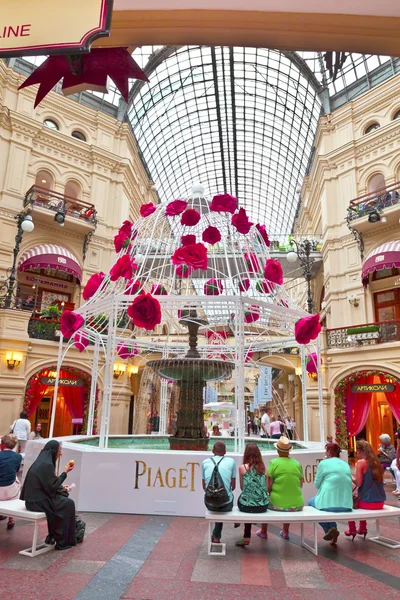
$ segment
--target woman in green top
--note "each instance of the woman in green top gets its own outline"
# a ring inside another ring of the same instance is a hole
[[[278,452],[278,458],[271,460],[268,466],[268,488],[270,495],[269,509],[278,511],[291,512],[299,511],[303,510],[304,502],[301,489],[304,482],[302,468],[299,462],[289,457],[289,453],[291,449],[290,441],[286,436],[281,436],[278,442],[274,444]],[[283,528],[280,534],[284,539],[289,540],[289,523],[284,523]],[[263,524],[262,529],[256,532],[259,537],[267,538],[267,524]]]
[[[239,468],[240,484],[242,492],[238,500],[238,507],[241,512],[250,513],[261,513],[267,510],[269,500],[267,489],[267,480],[265,472],[265,466],[259,449],[256,444],[248,444],[245,449],[243,463]],[[250,543],[251,535],[251,522],[244,524],[244,533],[243,538],[236,543],[237,546],[246,546]]]
[[[326,455],[326,459],[321,461],[318,466],[314,484],[318,491],[317,495],[309,500],[308,504],[322,511],[335,512],[347,512],[351,511],[353,506],[352,489],[352,479],[351,470],[348,463],[339,458],[341,450],[338,444],[334,443],[329,443],[325,445]],[[323,539],[331,542],[332,546],[336,544],[339,533],[336,522],[321,522],[320,525],[323,529],[325,534]]]

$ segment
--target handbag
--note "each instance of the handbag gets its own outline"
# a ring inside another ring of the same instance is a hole
[[[76,529],[76,542],[77,544],[82,543],[84,538],[86,526],[86,523],[78,516],[76,516],[76,521],[75,525]]]
[[[374,483],[374,479],[372,482],[364,492],[360,495],[357,494],[357,493],[353,495],[353,509],[358,509],[359,507],[359,503],[362,499],[365,493],[371,488]],[[353,493],[357,488],[357,486],[353,488]]]

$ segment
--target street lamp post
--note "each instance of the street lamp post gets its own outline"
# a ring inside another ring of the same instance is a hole
[[[32,217],[29,213],[31,212],[31,208],[18,213],[14,218],[17,220],[17,233],[15,239],[15,245],[13,249],[13,263],[11,269],[10,275],[6,284],[7,291],[5,296],[4,307],[7,309],[11,308],[12,301],[16,282],[16,276],[17,260],[22,239],[24,232],[32,232],[34,228]]]
[[[293,239],[289,242],[293,249],[287,253],[287,258],[288,262],[295,262],[298,258],[303,271],[303,275],[307,283],[307,309],[309,313],[313,313],[313,301],[311,287],[311,281],[313,277],[312,268],[315,261],[311,256],[311,253],[313,249],[313,244],[308,239],[298,242]]]

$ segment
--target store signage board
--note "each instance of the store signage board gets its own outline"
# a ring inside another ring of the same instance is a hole
[[[356,384],[352,385],[351,389],[352,393],[366,393],[393,392],[396,388],[395,384],[389,383],[390,384]]]
[[[13,56],[62,54],[70,54],[88,51],[93,41],[100,37],[109,36],[113,0],[69,0],[65,2],[61,0],[0,0],[0,57]]]
[[[59,381],[59,386],[81,387],[84,385],[82,379],[78,379],[60,378]],[[47,377],[44,376],[40,378],[40,383],[44,385],[54,386],[56,381],[55,378]]]

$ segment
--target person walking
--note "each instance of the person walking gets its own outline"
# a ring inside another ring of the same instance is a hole
[[[239,468],[240,485],[242,492],[239,497],[238,502],[238,507],[241,512],[258,514],[266,511],[268,506],[269,500],[267,489],[267,479],[265,466],[259,449],[256,444],[248,444],[245,449],[243,459],[243,463]],[[243,538],[235,543],[238,546],[246,546],[250,544],[252,523],[246,523],[244,526]]]
[[[258,416],[254,416],[253,421],[253,433],[256,435],[258,435],[260,426],[260,420]]]
[[[283,422],[278,418],[279,419],[273,419],[270,424],[270,437],[273,439],[278,439],[282,436],[282,431],[281,431],[284,426]]]
[[[19,452],[24,454],[26,445],[31,429],[31,425],[26,412],[22,411],[19,418],[15,420],[11,427],[11,433],[17,436],[19,447]]]
[[[287,437],[291,440],[295,439],[294,438],[294,435],[295,421],[291,418],[290,414],[285,420],[285,424],[287,435]]]
[[[268,489],[270,496],[268,509],[277,511],[292,512],[302,511],[304,506],[304,501],[301,490],[304,480],[301,464],[289,456],[290,451],[292,447],[289,439],[285,436],[281,436],[278,442],[274,444],[278,454],[278,458],[273,459],[269,462],[268,469]],[[289,540],[289,523],[284,523],[283,528],[280,534],[285,540]],[[267,539],[267,524],[263,524],[261,529],[256,532],[259,537]]]
[[[211,509],[216,512],[228,512],[232,510],[234,497],[233,494],[236,484],[236,466],[235,461],[231,458],[226,456],[226,447],[224,442],[218,441],[214,445],[212,451],[214,456],[204,460],[202,464],[202,483],[203,489],[205,492],[213,473],[215,465],[218,464],[218,469],[225,488],[228,494],[229,499],[227,503],[217,509]],[[222,533],[223,523],[216,522],[212,534],[212,543],[220,543]]]
[[[357,452],[359,459],[356,464],[356,473],[352,480],[358,488],[358,507],[367,510],[379,510],[383,508],[386,496],[383,484],[383,472],[381,464],[371,445],[366,440],[359,440],[357,443]],[[355,521],[348,521],[349,529],[345,531],[345,535],[354,539],[357,534],[365,536],[368,533],[366,520],[360,520],[359,527],[357,530]]]
[[[317,495],[313,497],[309,500],[308,505],[317,508],[318,510],[330,512],[351,512],[353,507],[352,486],[352,478],[350,466],[344,461],[340,459],[341,447],[335,443],[329,443],[325,446],[326,456],[326,460],[322,460],[318,465],[314,484],[318,491]],[[319,522],[325,533],[323,540],[330,541],[332,545],[336,545],[339,534],[336,522]]]
[[[20,469],[22,459],[22,455],[13,451],[18,442],[17,436],[13,434],[7,434],[2,437],[0,448],[0,499],[1,501],[19,498],[20,492],[20,483],[17,477],[17,474]],[[7,529],[9,530],[13,528],[15,524],[13,517],[8,517]],[[2,517],[1,520],[5,519],[7,517]]]
[[[263,415],[261,419],[261,436],[259,437],[265,438],[270,437],[270,432],[271,412],[271,408],[265,408],[263,411]]]

